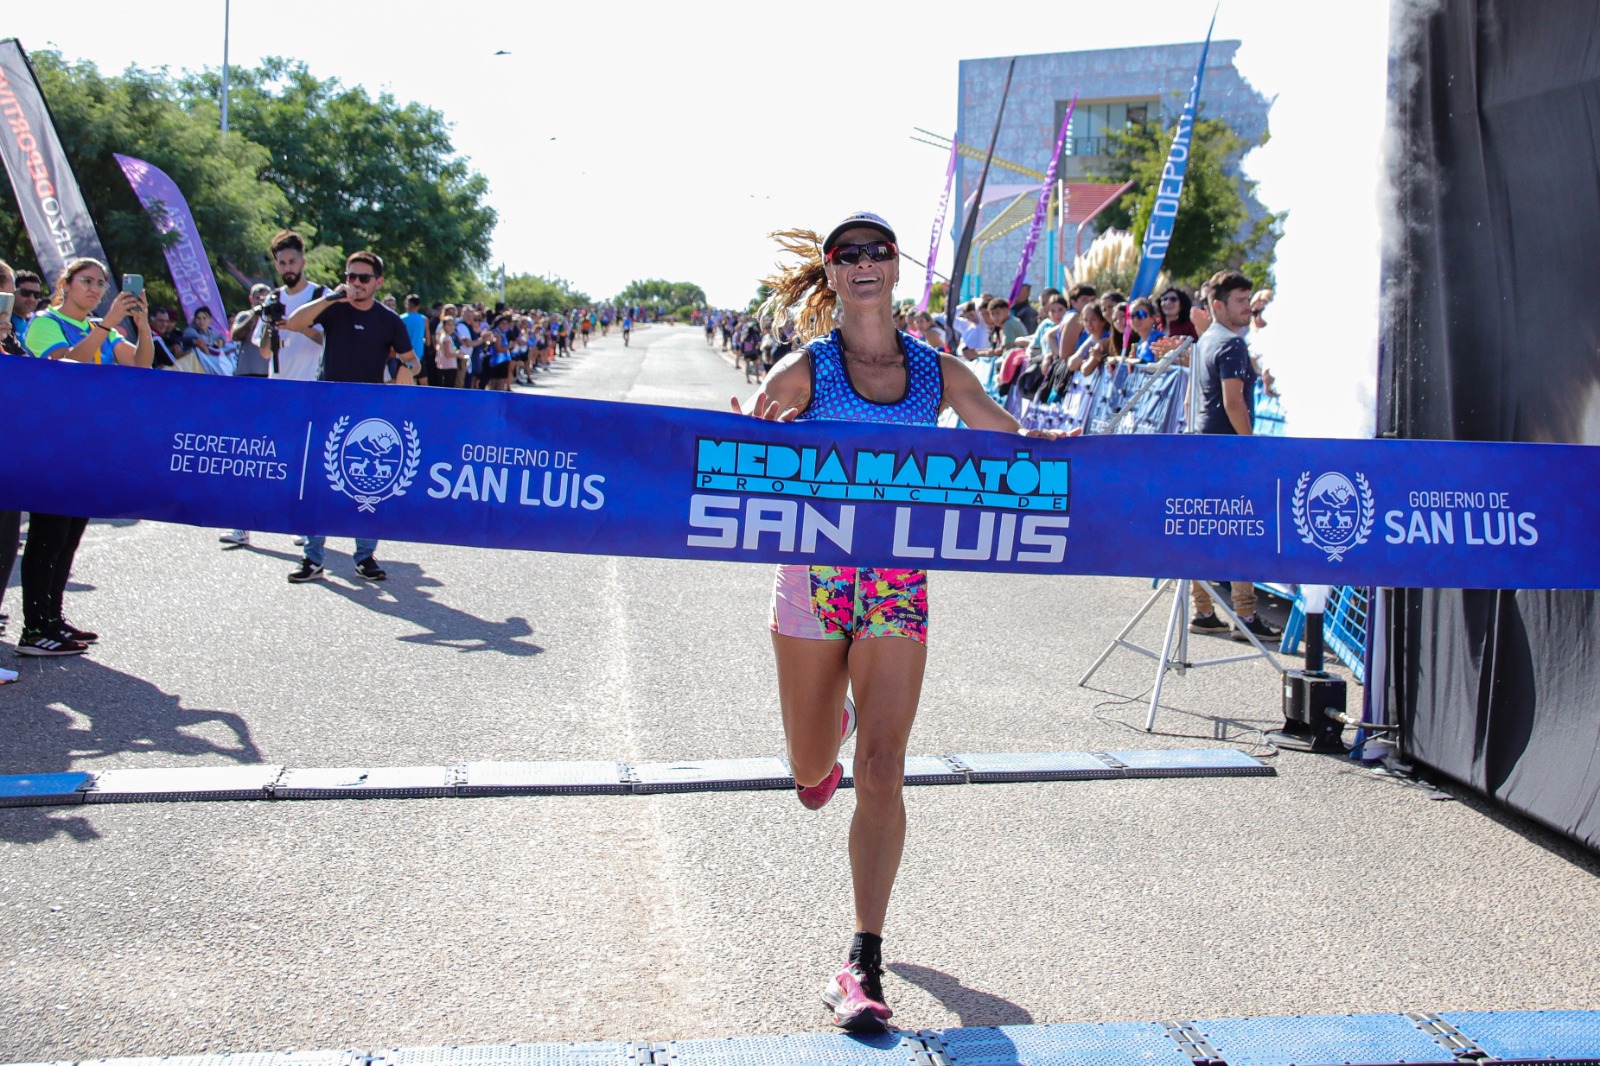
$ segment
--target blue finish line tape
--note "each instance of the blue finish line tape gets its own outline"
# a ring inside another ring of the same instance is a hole
[[[823,1033],[654,1042],[646,1041],[482,1045],[361,1051],[235,1053],[61,1062],[52,1066],[241,1066],[702,1066],[815,1066],[844,1063],[866,1066],[1075,1066],[1090,1062],[1103,1066],[1284,1066],[1325,1063],[1399,1064],[1498,1061],[1590,1066],[1600,1062],[1600,1011],[1451,1012],[1441,1032],[1441,1015],[1420,1012],[1152,1022],[1083,1023],[934,1029],[866,1035]]]
[[[1253,574],[1288,582],[1407,587],[1600,588],[1600,554],[1590,550],[1600,519],[1600,448],[1565,445],[1134,435],[1043,441],[996,433],[837,422],[775,423],[699,410],[452,390],[250,380],[0,359],[0,390],[14,437],[48,441],[67,425],[83,437],[116,442],[114,462],[103,449],[63,449],[47,463],[14,464],[0,482],[0,508],[226,527],[573,553],[754,562],[820,563],[1049,574]]]
[[[612,795],[793,789],[794,781],[783,758],[758,758],[630,764],[613,761],[522,762],[474,761],[448,767],[296,768],[267,764],[182,768],[139,768],[37,775],[0,776],[0,807],[180,801],[478,797],[500,795]],[[1087,753],[966,754],[907,757],[906,785],[1210,776],[1274,776],[1274,769],[1238,750],[1209,749]],[[842,784],[851,788],[853,778],[847,773]]]

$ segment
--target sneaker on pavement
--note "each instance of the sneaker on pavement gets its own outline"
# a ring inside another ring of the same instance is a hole
[[[20,679],[20,673],[8,669],[0,668],[0,685],[12,684]]]
[[[849,740],[856,730],[857,724],[857,714],[855,704],[850,697],[846,696],[844,703],[841,745]]]
[[[324,574],[324,567],[320,564],[315,564],[303,558],[299,567],[288,575],[287,580],[291,583],[302,583],[321,578]]]
[[[1245,630],[1263,642],[1281,639],[1282,633],[1257,615],[1253,615],[1247,618],[1241,618],[1244,629],[1234,631],[1233,640],[1244,642],[1249,640]]]
[[[831,1011],[834,1024],[852,1032],[879,1032],[888,1030],[887,1022],[894,1012],[885,1004],[881,984],[881,969],[868,968],[857,962],[851,962],[831,980],[823,996],[824,1003]]]
[[[1203,615],[1196,615],[1189,623],[1189,632],[1200,634],[1227,634],[1231,628],[1227,622],[1218,617],[1215,613]]]
[[[305,546],[307,542],[307,537],[302,535],[294,537],[292,542],[294,546]]]
[[[25,630],[17,645],[17,654],[27,656],[63,656],[84,654],[88,649],[88,645],[56,632]]]
[[[219,541],[225,544],[235,546],[248,546],[250,542],[249,532],[237,528],[219,536]]]
[[[818,810],[829,802],[835,793],[843,777],[842,765],[837,761],[829,775],[816,785],[807,787],[796,786],[797,796],[802,805],[811,810]]]
[[[387,574],[376,562],[371,556],[357,562],[355,569],[358,576],[371,581],[381,581],[386,580]]]
[[[99,633],[78,628],[65,619],[57,619],[55,628],[59,631],[59,635],[64,635],[70,639],[86,644],[93,644],[97,642],[99,637]]]

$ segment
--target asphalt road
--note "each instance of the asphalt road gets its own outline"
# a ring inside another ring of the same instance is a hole
[[[0,1062],[245,1050],[716,1036],[825,1029],[818,996],[849,940],[851,908],[844,844],[852,794],[813,814],[780,791],[656,796],[128,805],[0,811]],[[1589,937],[1600,900],[1597,860],[1478,802],[1365,771],[1339,759],[1282,753],[1277,777],[934,787],[908,791],[912,832],[887,931],[888,997],[905,1027],[1368,1011],[1600,1007],[1600,963]],[[222,550],[215,530],[146,523],[93,524],[78,559],[68,613],[104,635],[90,658],[16,661],[24,681],[0,690],[0,773],[265,762],[297,766],[438,765],[465,759],[675,759],[767,755],[783,750],[766,626],[770,568],[383,544],[387,584],[357,582],[345,542],[330,541],[330,580],[298,587],[283,580],[298,555],[287,536],[259,535],[250,549]],[[1120,652],[1086,690],[1073,683],[1149,593],[1145,580],[935,574],[931,660],[913,753],[1255,745],[1254,728],[1279,725],[1277,679],[1260,661],[1170,678],[1155,736],[1138,731],[1153,665]],[[657,327],[593,343],[528,392],[719,408],[747,386],[696,329]]]

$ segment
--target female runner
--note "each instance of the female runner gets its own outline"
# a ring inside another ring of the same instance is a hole
[[[784,728],[799,801],[812,810],[827,804],[841,781],[840,747],[860,725],[853,770],[856,804],[849,837],[856,929],[845,967],[831,980],[823,996],[836,1024],[854,1031],[883,1030],[892,1014],[882,993],[882,934],[888,902],[903,850],[907,819],[902,799],[904,761],[926,663],[927,615],[926,573],[921,570],[870,567],[785,565],[778,567],[771,621]],[[773,235],[801,262],[766,280],[778,323],[793,314],[800,348],[773,368],[747,406],[734,399],[732,409],[771,421],[830,419],[935,426],[942,409],[951,407],[970,428],[1024,433],[1016,419],[989,398],[966,364],[894,329],[893,291],[899,274],[895,233],[885,220],[862,212],[843,221],[822,241],[811,231],[793,230]],[[1054,431],[1027,431],[1027,436],[1060,437]]]

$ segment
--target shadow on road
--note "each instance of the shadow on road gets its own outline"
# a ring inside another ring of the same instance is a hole
[[[932,968],[908,963],[888,963],[886,968],[900,978],[920,987],[934,996],[944,1007],[957,1015],[963,1027],[1031,1024],[1034,1019],[1028,1010],[1002,997],[963,985],[960,979]]]
[[[522,657],[543,653],[543,647],[518,639],[532,635],[531,624],[524,618],[515,615],[496,623],[452,607],[433,598],[426,590],[444,587],[442,582],[425,574],[419,564],[383,560],[381,543],[378,556],[389,577],[383,583],[370,583],[354,577],[354,558],[331,550],[335,538],[330,538],[326,560],[328,577],[313,583],[369,610],[410,622],[425,631],[397,638],[403,642],[451,648],[463,652],[487,651]],[[226,550],[248,552],[282,559],[289,564],[298,563],[300,555],[246,545]]]
[[[532,627],[524,617],[512,616],[501,622],[493,622],[452,607],[433,598],[426,590],[443,587],[442,582],[425,574],[416,563],[384,561],[383,565],[388,574],[388,580],[378,585],[357,580],[353,585],[332,579],[319,582],[325,589],[367,609],[412,623],[424,631],[397,639],[407,643],[453,648],[462,652],[495,652],[511,656],[526,657],[543,653],[543,647],[518,638],[531,636]],[[353,561],[348,568],[353,573]]]
[[[239,763],[263,762],[244,717],[229,711],[184,708],[181,697],[83,656],[69,659],[14,660],[13,668],[24,674],[21,683],[0,689],[0,774],[60,772],[82,767],[83,761],[133,753],[151,752],[186,757],[219,757]],[[39,843],[64,834],[81,841],[98,836],[85,819],[56,809],[20,808],[0,810],[0,842]]]

